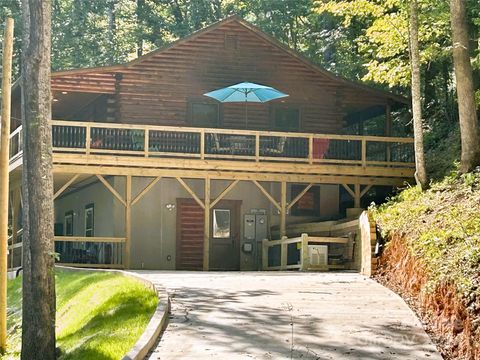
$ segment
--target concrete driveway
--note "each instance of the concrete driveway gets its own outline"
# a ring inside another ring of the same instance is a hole
[[[157,346],[147,359],[220,359],[224,360],[245,359],[441,359],[419,321],[400,297],[372,280],[355,273],[240,272],[222,273],[138,271],[145,277],[164,286],[172,297],[172,314],[167,328]]]

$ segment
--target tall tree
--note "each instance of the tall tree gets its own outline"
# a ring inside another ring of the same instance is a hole
[[[22,324],[22,360],[55,359],[55,302],[53,226],[54,222],[53,209],[52,142],[50,121],[51,117],[50,61],[51,41],[51,0],[22,0],[22,17],[24,26],[22,60],[22,122],[24,134],[23,173],[22,183],[24,204],[23,232],[23,301]]]
[[[419,29],[418,12],[418,5],[417,0],[410,0],[410,21],[409,28],[411,68],[411,81],[412,103],[412,109],[414,129],[414,140],[416,167],[415,178],[419,186],[424,190],[428,187],[428,180],[426,171],[424,151],[423,140],[423,126],[422,115],[421,92],[420,60],[420,56],[418,34]]]
[[[461,151],[461,163],[460,172],[465,173],[473,170],[475,167],[480,165],[480,138],[473,80],[472,66],[470,61],[469,42],[468,28],[466,14],[466,0],[450,0],[450,7],[451,21],[453,44],[453,54],[456,79],[461,139],[462,150]]]

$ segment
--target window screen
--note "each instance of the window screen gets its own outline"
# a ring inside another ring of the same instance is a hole
[[[274,125],[276,129],[286,131],[298,131],[300,128],[300,109],[292,107],[274,107]]]
[[[200,127],[217,127],[219,120],[219,108],[218,104],[202,103],[191,103],[190,106],[191,117],[191,121],[192,125]]]

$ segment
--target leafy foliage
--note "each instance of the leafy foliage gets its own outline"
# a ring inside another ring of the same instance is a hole
[[[430,281],[428,287],[433,288],[441,283],[455,285],[458,292],[463,298],[468,298],[470,294],[476,292],[480,295],[478,272],[480,265],[480,171],[459,176],[454,172],[443,180],[433,184],[430,190],[422,192],[416,187],[405,190],[387,203],[378,207],[371,207],[376,220],[381,227],[384,237],[394,233],[404,235],[408,246],[415,257],[421,260],[429,272]]]

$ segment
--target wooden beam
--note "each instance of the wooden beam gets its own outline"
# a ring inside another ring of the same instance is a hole
[[[281,211],[281,207],[279,204],[272,196],[258,181],[254,180],[251,181],[261,190],[261,191],[267,198],[277,209],[277,210]]]
[[[202,208],[203,209],[205,209],[205,205],[195,193],[182,178],[178,177],[176,177],[177,180],[192,197]]]
[[[222,199],[238,184],[239,180],[235,180],[219,195],[218,196],[215,200],[211,202],[211,208],[215,207],[216,204]]]
[[[69,180],[54,194],[53,199],[54,200],[62,194],[71,184],[77,180],[80,175],[81,174],[76,174]]]
[[[123,237],[90,237],[70,236],[55,236],[53,241],[75,242],[88,242],[109,243],[125,243],[127,238]]]
[[[361,197],[362,197],[371,189],[372,185],[368,185],[361,191],[360,196]]]
[[[152,189],[155,184],[160,180],[161,180],[161,176],[159,176],[154,179],[132,200],[132,206],[140,200],[148,191]]]
[[[355,194],[353,190],[352,190],[348,184],[342,184],[342,185],[352,197],[353,198],[355,198]]]
[[[155,177],[159,176],[172,178],[183,177],[193,179],[204,179],[207,175],[213,180],[220,180],[269,181],[275,182],[286,181],[290,183],[340,184],[353,184],[358,183],[364,185],[370,185],[401,186],[413,178],[413,169],[410,175],[402,177],[368,176],[332,175],[324,175],[313,172],[309,174],[296,174],[261,171],[257,172],[252,171],[248,172],[238,169],[234,171],[190,169],[152,168],[147,168],[135,166],[119,166],[74,164],[55,164],[53,170],[53,174],[77,173],[93,175],[97,174],[122,176],[129,175],[143,177]]]
[[[105,186],[126,208],[127,204],[126,202],[121,196],[105,179],[102,175],[96,174],[96,176]]]
[[[206,176],[205,181],[205,186],[204,195],[205,199],[204,212],[204,238],[203,261],[203,270],[208,272],[209,268],[209,254],[210,246],[209,248],[210,238],[210,199],[211,193],[210,182],[210,178]]]
[[[305,189],[301,192],[288,204],[287,209],[288,210],[289,210],[305,195],[310,189],[310,188],[315,184],[311,183],[309,185],[305,187]]]
[[[280,216],[280,235],[282,239],[286,234],[286,222],[287,204],[286,200],[287,184],[284,180],[282,183],[281,181],[281,195]]]
[[[356,160],[352,163],[333,164],[316,162],[312,164],[302,162],[292,163],[291,161],[285,162],[264,161],[254,162],[254,158],[237,159],[227,160],[212,158],[201,160],[198,154],[198,159],[192,158],[179,159],[171,157],[179,154],[166,154],[172,156],[142,157],[138,157],[139,151],[115,151],[115,155],[111,155],[112,150],[96,150],[99,154],[69,153],[75,150],[67,149],[54,149],[53,161],[54,165],[67,164],[80,166],[88,163],[90,167],[96,165],[104,167],[126,167],[150,169],[180,169],[185,172],[193,169],[216,172],[221,171],[258,173],[275,173],[281,176],[285,176],[289,174],[316,175],[330,175],[357,176],[388,177],[393,178],[397,177],[406,178],[413,177],[414,169],[414,163],[401,163],[395,164],[387,162],[369,161],[363,165]],[[166,155],[164,152],[157,155]],[[313,180],[309,182],[319,183]]]
[[[127,174],[126,179],[126,185],[125,190],[126,192],[125,197],[126,201],[125,212],[125,258],[123,263],[126,269],[129,269],[131,264],[131,249],[132,237],[131,239],[132,231],[131,221],[132,215],[131,217],[132,194],[132,176]]]

